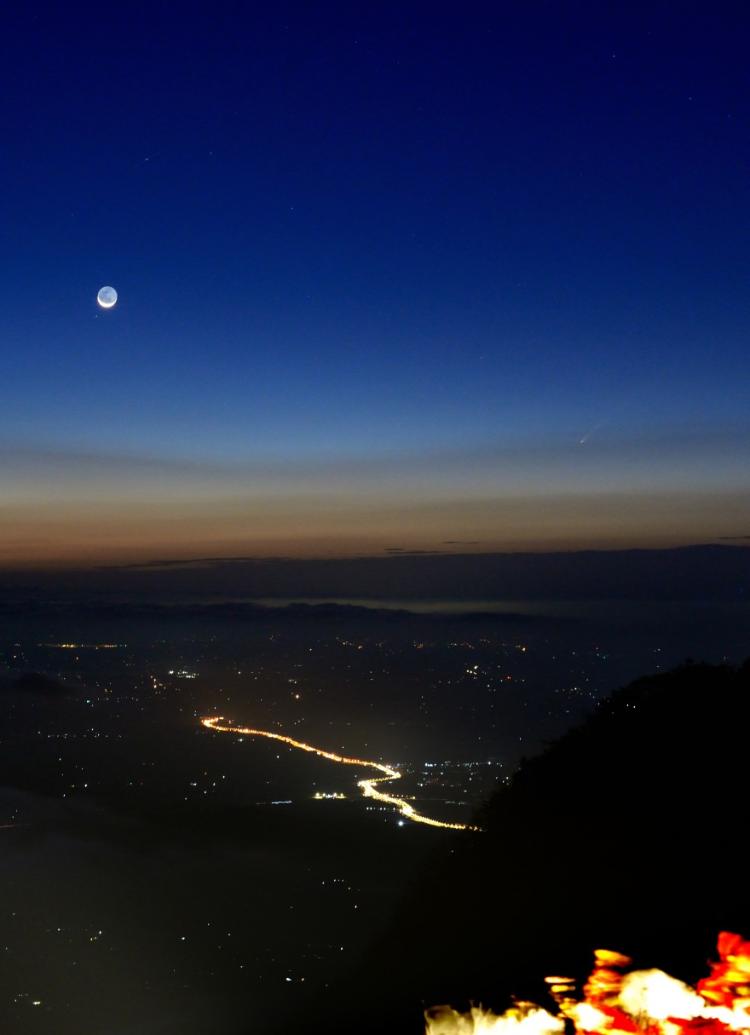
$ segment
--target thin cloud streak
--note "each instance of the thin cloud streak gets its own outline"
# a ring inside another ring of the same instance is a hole
[[[487,441],[459,446],[362,454],[320,452],[305,457],[267,454],[262,457],[249,456],[245,461],[222,461],[213,458],[62,447],[45,444],[7,440],[0,444],[0,472],[21,474],[28,470],[73,473],[79,470],[106,473],[115,467],[119,472],[192,474],[218,477],[248,474],[277,474],[298,476],[313,472],[336,472],[347,476],[363,471],[393,470],[418,464],[464,465],[472,462],[558,460],[570,456],[580,457],[591,453],[607,455],[637,455],[652,451],[668,453],[696,450],[701,453],[738,447],[748,448],[749,424],[702,427],[691,424],[654,427],[638,433],[625,433],[612,429],[581,447],[579,438],[558,434],[545,438],[510,441]]]
[[[508,488],[529,491],[536,480],[553,489],[578,484],[584,489],[593,489],[604,477],[608,488],[644,485],[650,479],[659,485],[684,475],[695,485],[697,472],[715,482],[723,477],[732,480],[750,460],[750,426],[698,430],[692,427],[661,428],[638,436],[603,436],[583,447],[574,442],[556,439],[510,443],[486,442],[458,448],[361,455],[317,455],[304,460],[265,456],[234,463],[178,457],[57,449],[42,445],[7,443],[0,448],[0,471],[5,497],[44,499],[47,486],[58,496],[81,494],[93,489],[98,496],[110,490],[117,496],[137,489],[151,495],[161,489],[202,494],[255,491],[276,492],[328,490],[346,485],[361,492],[369,486],[379,491],[387,484],[442,485],[464,491],[473,482],[485,487],[488,479],[508,478]]]

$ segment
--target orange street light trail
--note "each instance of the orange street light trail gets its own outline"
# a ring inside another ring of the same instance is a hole
[[[203,726],[215,732],[232,733],[244,736],[257,736],[279,741],[287,745],[340,764],[371,768],[383,773],[383,776],[358,781],[358,785],[364,796],[394,806],[405,819],[430,826],[448,829],[476,831],[481,828],[467,824],[447,822],[428,817],[420,813],[406,800],[383,792],[377,789],[376,784],[402,779],[402,774],[393,768],[378,762],[339,755],[308,744],[279,733],[231,725],[221,725],[224,721],[222,716],[216,717],[205,717],[200,720]]]

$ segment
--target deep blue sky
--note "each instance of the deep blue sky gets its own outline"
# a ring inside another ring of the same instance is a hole
[[[173,490],[195,501],[196,479],[219,510],[246,498],[251,510],[278,493],[299,513],[299,472],[319,471],[304,491],[328,501],[335,482],[338,514],[366,495],[400,511],[520,497],[580,492],[583,507],[603,494],[679,492],[681,501],[662,499],[659,534],[643,516],[622,535],[634,541],[668,540],[669,510],[697,493],[703,508],[718,490],[736,511],[729,526],[704,515],[703,536],[745,533],[748,407],[749,9],[745,3],[519,3],[503,4],[129,4],[93,15],[81,5],[22,5],[0,19],[2,280],[0,295],[2,477],[18,510],[4,512],[4,529],[46,521],[60,499],[111,505],[124,478],[130,507],[147,498],[164,509]],[[455,520],[455,535],[496,533],[494,546],[516,542],[508,516],[473,520],[465,514]],[[103,314],[93,302],[101,284],[114,284],[121,297],[116,310]],[[215,536],[252,550],[255,525]],[[591,541],[620,542],[603,517]],[[160,464],[178,486],[157,492]],[[137,516],[143,541],[163,542]],[[367,521],[362,514],[349,531],[357,542]],[[48,554],[59,531],[40,533]]]

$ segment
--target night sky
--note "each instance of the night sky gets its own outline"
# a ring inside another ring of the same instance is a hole
[[[0,565],[234,555],[333,556],[401,549],[486,550],[678,545],[750,534],[750,391],[747,373],[750,66],[746,58],[750,13],[745,3],[670,3],[333,4],[130,4],[94,11],[85,5],[21,4],[1,15],[0,282]],[[105,283],[117,287],[120,303],[107,313],[96,306],[96,292]]]

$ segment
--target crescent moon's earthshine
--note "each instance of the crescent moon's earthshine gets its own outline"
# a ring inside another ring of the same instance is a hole
[[[100,307],[106,309],[110,309],[115,306],[118,298],[117,292],[112,286],[102,286],[97,293],[97,302]]]

